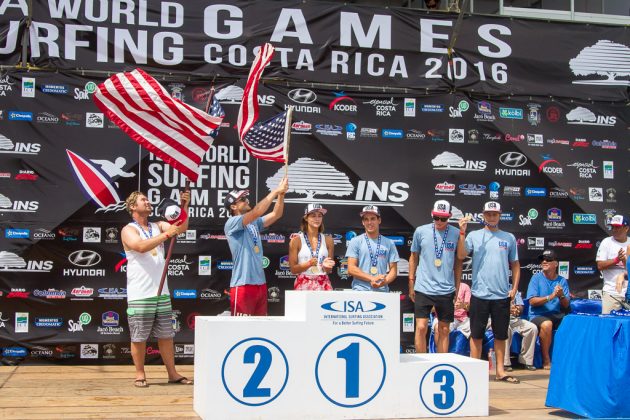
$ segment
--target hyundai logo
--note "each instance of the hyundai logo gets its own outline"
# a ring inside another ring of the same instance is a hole
[[[527,163],[527,157],[521,153],[517,152],[507,152],[500,155],[499,159],[501,163],[505,166],[513,168],[520,167]]]
[[[73,265],[81,267],[90,267],[96,265],[101,262],[101,256],[97,253],[93,251],[87,250],[79,250],[72,253],[68,256],[68,259]]]
[[[299,88],[290,91],[287,96],[293,101],[300,104],[308,104],[313,102],[317,99],[317,95],[312,91],[308,89],[303,88]]]

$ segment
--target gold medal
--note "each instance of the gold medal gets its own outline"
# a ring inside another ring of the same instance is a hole
[[[440,259],[436,259],[434,260],[434,264],[436,267],[440,267],[442,264],[442,260]]]
[[[378,271],[377,267],[372,267],[370,268],[370,272],[372,275],[376,275],[378,272]]]
[[[153,248],[151,251],[151,255],[153,256],[157,256],[157,252],[156,248]]]
[[[310,274],[317,274],[318,270],[318,267],[317,266],[313,266],[308,270]]]
[[[254,251],[255,253],[259,253],[260,251],[260,250],[259,246],[255,245],[254,247]]]

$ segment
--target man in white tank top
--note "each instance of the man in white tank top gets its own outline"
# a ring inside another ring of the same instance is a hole
[[[174,330],[172,324],[172,311],[168,286],[166,280],[160,297],[157,294],[162,272],[166,263],[164,256],[164,242],[188,228],[188,218],[181,224],[171,224],[165,221],[149,222],[148,218],[153,209],[145,194],[135,191],[126,199],[126,208],[134,220],[122,229],[121,236],[127,259],[127,285],[128,313],[131,341],[131,351],[136,373],[134,386],[143,388],[148,386],[144,369],[147,340],[151,337],[157,338],[161,356],[168,373],[169,383],[184,384],[192,384],[192,382],[177,372],[174,363]],[[190,197],[189,191],[181,195],[182,211],[186,213]]]

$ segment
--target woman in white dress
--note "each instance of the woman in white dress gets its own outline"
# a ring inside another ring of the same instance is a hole
[[[297,275],[294,286],[294,290],[332,290],[331,282],[328,275],[332,270],[335,264],[333,259],[334,253],[334,245],[332,237],[323,234],[324,229],[323,218],[327,211],[320,204],[312,203],[306,207],[301,223],[301,231],[292,237],[289,247],[289,262],[291,273]]]

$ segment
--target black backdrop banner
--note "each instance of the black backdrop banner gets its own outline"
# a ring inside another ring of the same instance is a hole
[[[628,75],[621,70],[595,76],[572,71],[585,60],[570,60],[598,52],[584,49],[602,42],[602,51],[621,50],[626,29],[536,22],[484,17],[467,17],[457,53],[468,64],[469,74],[463,79],[427,78],[426,63],[445,63],[444,54],[420,51],[424,32],[442,33],[453,21],[450,15],[327,4],[260,2],[191,3],[151,2],[151,10],[122,13],[117,23],[110,11],[68,7],[60,18],[42,1],[35,2],[27,60],[35,65],[58,68],[58,72],[3,69],[0,79],[0,346],[3,357],[81,363],[119,363],[130,359],[126,314],[126,264],[119,233],[130,218],[120,204],[132,190],[141,189],[155,205],[164,197],[177,199],[186,179],[154,156],[143,151],[100,112],[90,97],[104,76],[87,77],[91,70],[115,71],[140,66],[155,74],[173,96],[202,109],[206,102],[211,82],[193,76],[219,74],[216,94],[227,113],[219,137],[203,159],[200,179],[192,186],[190,229],[178,237],[168,274],[173,300],[177,358],[192,363],[195,315],[219,315],[228,308],[231,255],[222,229],[227,217],[222,199],[230,189],[249,189],[257,200],[272,190],[283,173],[282,164],[254,161],[240,144],[234,127],[254,46],[271,39],[280,51],[265,74],[284,82],[262,84],[258,98],[263,119],[295,105],[289,165],[290,184],[284,217],[263,236],[270,314],[281,315],[284,309],[284,291],[294,286],[287,263],[288,243],[308,202],[318,201],[327,208],[326,231],[334,237],[337,266],[332,278],[334,288],[349,288],[344,256],[347,241],[362,231],[358,210],[368,202],[383,208],[382,231],[394,240],[402,257],[399,276],[392,289],[401,293],[402,314],[413,312],[406,296],[409,248],[414,227],[429,222],[433,201],[447,198],[454,206],[453,222],[466,215],[473,216],[471,229],[479,226],[481,207],[490,198],[503,205],[502,228],[516,235],[522,269],[520,290],[525,291],[530,277],[541,269],[535,257],[545,248],[554,248],[560,256],[560,273],[569,279],[572,295],[582,297],[602,284],[594,259],[599,241],[609,235],[605,224],[614,214],[629,214],[627,128],[630,122],[627,100]],[[330,71],[335,51],[366,56],[380,53],[390,65],[397,55],[405,58],[409,76],[369,76],[367,60],[347,73]],[[26,33],[21,8],[8,8],[2,17],[0,52],[5,66],[20,58],[21,47],[11,48],[13,32]],[[180,35],[185,49],[180,62],[166,65],[156,42]],[[506,83],[483,81],[469,71],[500,63],[507,64]],[[283,64],[282,49],[309,50],[316,65],[298,68],[298,52]],[[222,62],[208,62],[202,54],[208,43],[222,46]],[[111,194],[96,198],[87,180],[98,176]],[[243,45],[247,52],[240,64],[230,63],[230,45]],[[381,39],[384,29],[368,31],[370,25],[386,25],[388,15],[397,32]],[[507,48],[499,40],[510,45],[511,55],[486,61],[483,55]],[[404,348],[413,348],[412,333],[400,331]],[[296,27],[307,28],[313,42],[297,37]],[[288,18],[290,34],[274,42]],[[370,89],[357,84],[407,88],[403,90]],[[146,35],[148,49],[130,47]],[[156,361],[158,349],[150,344],[146,354]],[[470,282],[470,265],[467,259],[463,278]],[[446,41],[435,37],[433,45],[443,48]],[[160,7],[171,7],[161,18]],[[82,46],[102,44],[101,50]]]
[[[34,0],[28,37],[27,58],[31,64],[42,67],[118,71],[140,66],[148,70],[207,77],[214,75],[246,77],[258,46],[271,41],[276,47],[276,54],[265,75],[285,80],[353,84],[448,91],[454,89],[497,95],[548,95],[589,100],[627,100],[630,73],[628,69],[628,28],[597,25],[567,24],[508,19],[500,17],[467,16],[458,30],[457,43],[452,61],[447,61],[447,47],[453,35],[457,14],[428,14],[424,11],[404,8],[358,7],[337,2],[269,1],[173,1],[139,2],[133,7],[124,7],[115,2],[91,2],[50,0]],[[26,15],[24,8],[8,8],[0,23],[3,28],[17,28]],[[9,57],[21,53],[20,38],[8,36],[0,47],[0,53]]]

